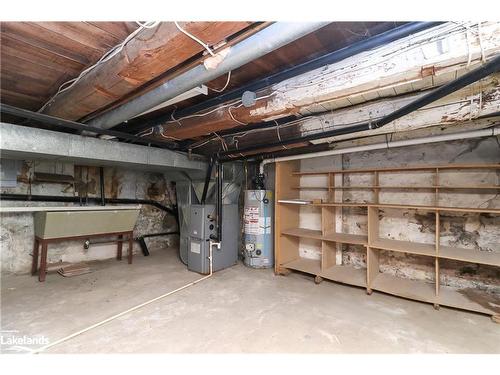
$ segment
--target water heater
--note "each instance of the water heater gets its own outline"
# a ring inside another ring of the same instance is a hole
[[[273,234],[273,193],[269,190],[247,190],[245,193],[244,218],[244,261],[245,265],[255,268],[268,268],[273,267],[274,263]]]

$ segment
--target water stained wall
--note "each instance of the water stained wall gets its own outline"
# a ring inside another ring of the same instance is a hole
[[[26,160],[20,162],[17,175],[17,183],[15,187],[2,187],[1,192],[6,193],[42,195],[73,196],[81,197],[84,205],[86,197],[100,197],[99,167],[85,166],[59,162]],[[104,167],[105,194],[107,198],[151,199],[169,207],[176,203],[175,186],[164,174],[110,167]],[[29,272],[32,258],[31,254],[33,246],[33,213],[0,213],[0,239],[1,271],[23,273]],[[112,258],[116,256],[116,244],[95,244],[86,250],[83,246],[83,240],[50,244],[48,254],[48,262],[66,261],[73,262]],[[175,217],[150,205],[142,205],[134,231],[134,236],[150,233],[156,233],[178,230]],[[165,236],[146,239],[150,252],[176,245],[178,240],[178,236]],[[2,206],[72,206],[74,203],[2,201]],[[142,256],[139,245],[134,242],[134,253]]]

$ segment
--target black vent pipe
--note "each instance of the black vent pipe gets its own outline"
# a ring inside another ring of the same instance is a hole
[[[321,139],[339,135],[348,134],[379,128],[397,119],[415,111],[450,94],[483,78],[500,70],[500,55],[480,67],[469,72],[457,79],[442,86],[387,115],[378,120],[353,126],[346,127],[323,132],[318,132],[310,135],[295,137],[276,142],[251,146],[219,152],[220,156],[228,156],[232,154],[237,154],[255,151],[260,149],[276,147],[297,143]]]
[[[204,187],[201,200],[201,204],[203,205],[205,204],[208,191],[209,183],[210,183],[213,166],[215,162],[215,158],[214,160],[213,156],[210,160],[209,166],[208,166],[205,179]]]
[[[181,118],[224,103],[233,100],[240,98],[244,91],[256,91],[287,79],[321,67],[327,65],[335,63],[362,52],[370,50],[408,36],[439,25],[445,22],[411,22],[355,43],[305,62],[283,70],[264,78],[256,80],[233,90],[184,109],[175,112],[176,118]],[[171,112],[133,127],[136,132],[160,125],[171,119],[172,113]],[[123,130],[127,128],[119,125]]]
[[[101,205],[104,206],[105,206],[106,202],[105,201],[105,194],[104,175],[104,171],[103,167],[100,167],[99,171],[100,173],[100,191]]]
[[[0,200],[23,201],[46,202],[80,203],[80,197],[66,196],[58,196],[36,195],[15,194],[5,193],[0,193]],[[139,204],[150,205],[175,216],[178,222],[178,215],[175,205],[173,209],[153,200],[141,199],[109,198],[105,198],[105,203],[116,204]],[[101,198],[93,198],[89,197],[85,201],[97,204],[101,203]]]

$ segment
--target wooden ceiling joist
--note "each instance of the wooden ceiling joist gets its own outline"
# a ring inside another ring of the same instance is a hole
[[[122,51],[87,74],[69,90],[58,95],[52,104],[45,109],[44,113],[58,117],[73,120],[77,120],[103,107],[108,106],[118,99],[141,87],[148,82],[190,58],[202,52],[205,48],[178,30],[174,23],[165,22],[152,29],[145,29],[127,43]],[[233,34],[249,26],[250,22],[186,22],[179,25],[184,29],[210,45],[216,45]]]
[[[208,115],[170,121],[163,125],[165,135],[179,139],[193,138],[246,124],[266,121],[296,113],[307,114],[318,112],[325,112],[381,98],[394,96],[442,85],[478,66],[483,58],[490,58],[500,53],[500,22],[487,22],[476,28],[476,33],[469,33],[465,27],[452,23],[447,23],[347,59],[285,80],[257,93],[258,100],[254,106],[247,108],[236,101],[230,106],[226,104],[216,111],[207,110]],[[477,34],[477,30],[481,30],[482,35]]]

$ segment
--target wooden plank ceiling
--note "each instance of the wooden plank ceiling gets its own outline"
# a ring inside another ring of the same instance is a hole
[[[245,84],[268,76],[272,74],[294,66],[318,56],[337,50],[355,42],[404,24],[400,22],[333,22],[313,33],[307,35],[262,57],[251,62],[231,72],[231,78],[225,92],[238,88]],[[117,126],[118,130],[134,132],[140,128],[141,124],[156,117],[170,113],[174,110],[174,106],[169,106],[131,120],[124,124]],[[217,91],[209,90],[208,96],[197,96],[175,104],[176,111],[186,108],[204,101],[208,98],[220,95]],[[221,89],[227,81],[227,75],[226,74],[206,84],[210,88]],[[229,125],[234,126],[234,121],[223,120]]]
[[[134,22],[2,22],[1,27],[1,88],[0,99],[3,103],[30,110],[37,111],[57,90],[61,84],[77,76],[86,68],[92,65],[113,47],[120,43],[139,26]],[[312,58],[343,47],[356,41],[370,36],[371,30],[376,29],[378,33],[399,25],[395,23],[373,23],[354,22],[350,23],[332,23],[321,29],[233,71],[227,91],[295,65]],[[156,84],[175,75],[196,57],[202,53],[199,49],[193,49],[191,56],[185,54],[183,62],[176,60],[174,66],[166,64],[162,75],[158,60],[153,59],[149,62],[145,59],[141,66],[142,71],[147,71],[147,63],[151,65],[156,75],[149,80],[145,78],[139,85],[122,90],[110,101],[110,95],[92,94],[92,89],[87,89],[85,97],[91,98],[92,105],[77,96],[72,105],[82,106],[70,114],[65,114],[64,110],[55,113],[59,117],[81,121],[127,100],[132,96],[139,95]],[[247,36],[266,25],[261,23],[239,22],[213,22],[205,27],[216,28],[216,33],[221,39]],[[148,119],[172,111],[173,107],[167,107],[130,121],[126,125],[118,126],[120,130],[133,132],[136,125]],[[198,96],[176,104],[178,110],[207,99],[207,96]],[[117,87],[116,78],[108,74],[102,76],[100,84],[104,87]],[[227,74],[205,84],[210,88],[222,88],[226,82]],[[193,42],[190,38],[182,36],[175,48],[193,48]],[[122,59],[117,68],[128,69]],[[209,97],[218,95],[216,91],[209,90]],[[68,104],[58,108],[72,107]],[[134,61],[129,65],[133,67]]]
[[[120,42],[138,26],[134,22],[1,22],[1,102],[7,104],[31,110],[38,110],[57,90],[60,85],[68,80],[78,76],[82,70],[93,64],[105,53]]]

